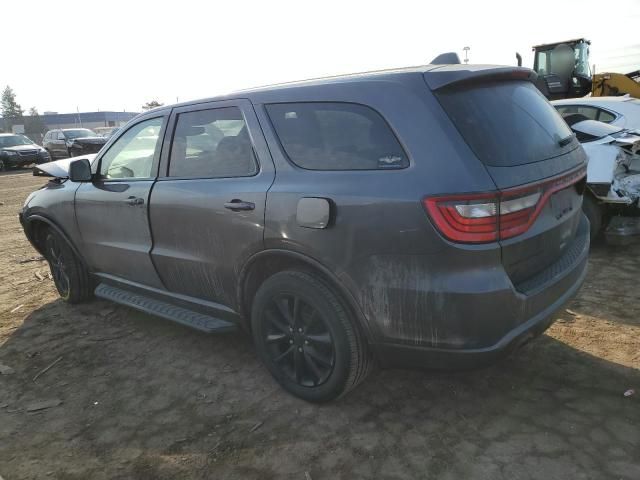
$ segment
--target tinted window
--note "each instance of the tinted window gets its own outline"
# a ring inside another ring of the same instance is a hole
[[[103,156],[100,163],[100,172],[103,177],[111,179],[116,178],[148,178],[152,176],[152,165],[162,125],[163,119],[159,117],[141,122],[132,127],[120,137],[116,141]]]
[[[69,129],[64,131],[65,137],[69,139],[82,138],[93,137],[98,136],[92,130],[86,129]]]
[[[287,103],[266,105],[267,111],[285,151],[291,160],[297,165],[303,168],[318,170],[368,170],[408,167],[408,158],[384,119],[372,109],[361,105],[344,103]]]
[[[250,138],[245,121],[240,110],[236,107],[222,108],[183,113],[178,116],[170,154],[169,176],[178,177],[198,177],[202,178],[250,176],[256,173],[257,169]]]
[[[570,136],[572,132],[555,109],[551,106],[543,95],[530,82],[513,81],[511,82],[496,82],[449,89],[436,94],[442,105],[466,141],[481,161],[488,165],[497,166],[508,166],[525,164],[539,161],[568,152],[576,147],[577,142],[572,142],[562,147],[560,141]]]

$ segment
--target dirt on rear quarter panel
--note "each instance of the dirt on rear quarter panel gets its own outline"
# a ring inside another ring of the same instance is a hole
[[[10,172],[0,175],[0,364],[14,369],[12,374],[0,376],[0,475],[7,480],[39,478],[78,479],[304,478],[307,471],[311,478],[533,478],[640,479],[640,344],[640,305],[637,286],[640,275],[640,247],[594,248],[587,280],[579,295],[549,331],[500,364],[484,370],[454,374],[413,371],[386,371],[376,374],[343,400],[321,407],[304,403],[283,392],[257,361],[250,340],[241,334],[209,336],[99,300],[73,308],[59,301],[45,265],[25,239],[16,215],[26,195],[44,181],[27,173]],[[637,393],[626,398],[623,392],[632,389]],[[50,407],[28,411],[43,404]],[[32,379],[55,362],[49,370]]]

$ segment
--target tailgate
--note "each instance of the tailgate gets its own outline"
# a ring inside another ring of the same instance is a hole
[[[509,198],[517,198],[520,191],[539,196],[532,221],[523,232],[507,239],[500,239],[503,265],[515,285],[532,277],[558,260],[574,240],[580,219],[586,160],[585,153],[562,118],[530,81],[513,78],[497,78],[487,73],[485,76],[474,75],[470,81],[459,80],[434,89],[436,97],[466,142],[490,174],[498,190]]]

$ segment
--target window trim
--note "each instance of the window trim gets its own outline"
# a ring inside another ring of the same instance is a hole
[[[413,162],[404,143],[400,139],[395,130],[379,110],[369,105],[358,102],[323,100],[318,101],[312,100],[307,100],[303,101],[287,101],[271,102],[262,104],[262,108],[271,128],[272,133],[280,149],[281,154],[288,162],[291,166],[305,171],[320,172],[379,172],[402,171],[413,166]],[[407,165],[402,167],[383,169],[379,168],[373,169],[314,169],[301,166],[292,160],[284,147],[269,113],[267,107],[271,105],[282,105],[284,104],[331,104],[354,105],[367,108],[377,114],[383,121],[398,143],[404,154],[407,160]]]
[[[127,128],[119,131],[117,136],[111,138],[107,143],[108,147],[105,151],[101,153],[99,158],[97,158],[95,163],[96,167],[96,181],[102,183],[129,183],[139,181],[148,181],[158,179],[158,172],[160,156],[162,151],[167,124],[167,118],[168,116],[166,112],[154,112],[154,114],[140,118],[134,123],[127,125]],[[103,158],[107,153],[118,141],[121,137],[125,135],[128,131],[141,123],[158,118],[162,118],[162,122],[152,163],[151,172],[151,176],[147,177],[110,178],[103,177],[100,172]]]
[[[221,101],[217,106],[210,103],[200,103],[173,110],[170,128],[171,132],[167,136],[167,140],[168,146],[166,156],[166,164],[164,170],[158,179],[163,181],[172,180],[204,180],[227,179],[247,179],[255,177],[260,174],[262,170],[251,129],[249,120],[244,110],[239,102],[229,101]],[[254,164],[256,168],[254,173],[250,175],[234,176],[171,176],[170,172],[171,156],[175,134],[177,128],[179,117],[182,114],[208,110],[219,110],[226,108],[235,108],[239,110],[249,134],[250,141]]]

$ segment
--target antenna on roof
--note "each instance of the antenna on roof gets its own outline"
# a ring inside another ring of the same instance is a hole
[[[435,65],[456,64],[461,63],[459,56],[456,52],[447,52],[439,55],[434,58],[429,64]]]

